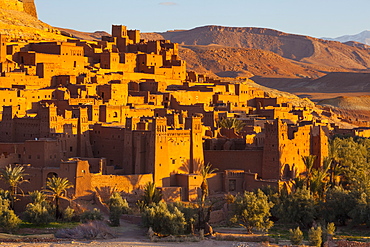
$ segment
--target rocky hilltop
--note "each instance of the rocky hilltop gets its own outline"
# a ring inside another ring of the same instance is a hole
[[[172,31],[161,33],[151,33],[142,35],[144,38],[153,39],[167,39],[187,46],[191,45],[212,46],[216,45],[224,47],[232,47],[242,49],[257,49],[275,53],[277,55],[286,59],[298,66],[292,66],[290,73],[278,73],[271,71],[267,74],[265,70],[258,71],[254,71],[254,75],[267,76],[285,76],[290,74],[290,77],[306,77],[311,75],[315,77],[321,76],[320,72],[358,71],[370,69],[370,50],[365,46],[355,45],[352,43],[349,45],[334,41],[329,41],[300,35],[290,34],[270,29],[246,27],[245,28],[237,27],[207,26],[195,28],[190,30]],[[202,67],[217,74],[219,72],[213,70],[211,65],[206,62],[207,59],[202,57],[205,53],[198,53],[199,60],[203,60]],[[264,57],[260,53],[256,58]],[[293,68],[301,67],[297,72]],[[232,52],[229,56],[235,56]],[[278,62],[273,60],[274,64]],[[301,72],[306,69],[305,73]],[[238,62],[243,63],[243,61]]]
[[[66,38],[60,34],[60,32],[56,29],[45,23],[37,19],[37,13],[33,1],[23,0],[24,1],[14,0],[1,0],[0,9],[0,33],[9,35],[10,38],[15,39],[48,39],[63,40]]]

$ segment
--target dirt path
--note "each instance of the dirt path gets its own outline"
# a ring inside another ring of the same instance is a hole
[[[121,247],[144,246],[149,246],[153,247],[160,246],[173,246],[202,247],[247,247],[257,247],[263,245],[260,243],[249,243],[241,242],[221,241],[217,241],[212,239],[208,239],[198,242],[151,242],[146,235],[146,229],[144,229],[135,224],[130,223],[122,220],[121,222],[121,226],[117,228],[114,228],[117,238],[113,239],[105,240],[75,240],[55,242],[49,242],[41,243],[43,242],[31,243],[10,243],[0,242],[0,247],[70,247],[80,246],[101,247]]]
[[[161,246],[166,246],[170,247],[171,246],[204,247],[248,247],[257,247],[263,245],[259,243],[234,242],[226,241],[204,240],[200,242],[191,242],[169,243],[161,243],[163,242],[155,243],[141,240],[121,238],[116,239],[103,241],[93,240],[95,241],[74,241],[55,243],[0,243],[0,246],[5,247],[42,247],[69,247],[82,246],[119,247],[146,246],[150,247]]]

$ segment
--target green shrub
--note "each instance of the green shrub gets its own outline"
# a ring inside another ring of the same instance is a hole
[[[313,227],[309,230],[308,234],[309,242],[311,246],[315,246],[320,247],[322,242],[322,230],[320,226],[316,227],[318,228]]]
[[[53,215],[50,209],[43,205],[38,203],[37,204],[29,203],[26,207],[26,212],[25,210],[24,216],[26,221],[32,223],[39,225],[43,224],[47,224],[53,221],[54,219]]]
[[[4,231],[9,232],[13,232],[18,228],[22,221],[20,220],[14,212],[14,211],[10,209],[10,201],[6,199],[4,199],[0,197],[0,227],[3,228]]]
[[[92,211],[86,211],[81,214],[80,218],[81,222],[85,223],[89,221],[93,221],[97,220],[102,221],[104,218],[102,214],[99,209],[94,208],[94,210]]]
[[[184,215],[177,207],[173,207],[171,211],[170,211],[165,202],[161,202],[157,204],[152,204],[144,209],[144,211],[142,214],[142,218],[144,226],[148,227],[152,227],[153,231],[165,235],[177,235],[185,233],[187,228],[187,224],[185,220]]]
[[[335,233],[336,227],[335,229],[335,225],[332,221],[331,223],[328,223],[326,229],[326,233],[329,235],[334,235]]]
[[[54,219],[51,205],[49,203],[46,199],[46,195],[43,193],[39,191],[34,191],[29,193],[32,199],[33,203],[31,203],[27,204],[26,209],[24,216],[26,221],[32,223],[39,225],[43,224],[47,224],[53,221]]]
[[[63,215],[63,220],[67,222],[71,222],[74,219],[75,215],[75,210],[69,207],[69,206],[64,210]]]
[[[303,239],[304,238],[303,233],[298,226],[296,229],[290,229],[289,232],[289,238],[293,246],[294,245],[300,245],[302,243]]]
[[[47,224],[53,221],[54,219],[52,210],[53,210],[50,204],[46,199],[46,195],[43,193],[39,191],[32,191],[34,192],[29,192],[30,197],[31,197],[33,202],[28,204],[26,207],[26,212],[25,210],[24,216],[26,221],[32,223],[39,225],[43,224]]]
[[[118,192],[114,192],[116,193],[113,193],[109,200],[108,206],[109,205],[110,214],[109,219],[112,226],[119,226],[120,224],[120,218],[122,214],[126,214],[129,213],[130,209],[128,204],[126,200],[122,198],[120,194]]]
[[[191,204],[187,205],[182,202],[176,202],[168,204],[167,205],[169,211],[173,212],[175,207],[182,213],[183,213],[185,220],[187,224],[186,232],[190,233],[194,231],[194,224],[195,226],[197,219],[198,221],[198,213],[199,209],[195,207],[194,208],[194,204]]]

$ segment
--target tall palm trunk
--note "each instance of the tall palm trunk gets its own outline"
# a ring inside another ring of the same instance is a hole
[[[58,220],[60,218],[59,205],[59,196],[56,196],[55,199],[56,204],[55,215],[56,220]]]

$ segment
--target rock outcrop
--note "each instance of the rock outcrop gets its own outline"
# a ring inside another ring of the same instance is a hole
[[[60,31],[45,23],[37,19],[37,13],[35,4],[33,0],[1,0],[0,9],[0,33],[8,35],[10,39],[32,39],[36,40],[41,39],[48,39],[63,40],[67,39],[64,36],[60,35]]]

